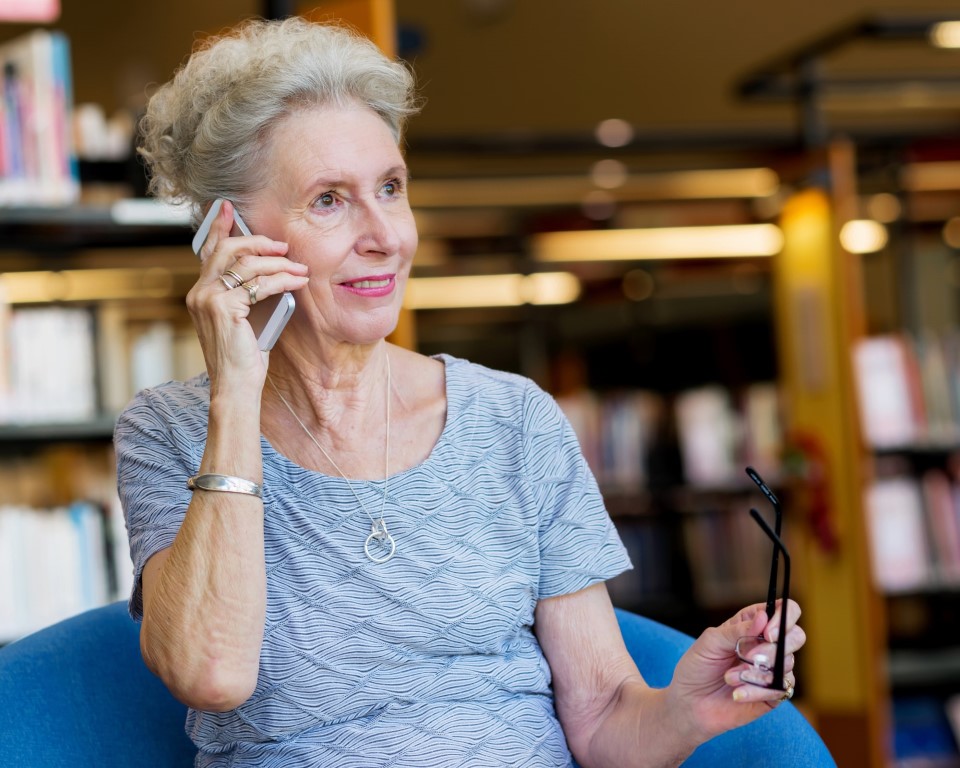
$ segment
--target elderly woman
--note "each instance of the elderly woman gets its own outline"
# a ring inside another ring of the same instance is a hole
[[[203,766],[567,766],[574,758],[584,766],[675,765],[706,739],[767,713],[786,695],[768,687],[769,673],[737,660],[733,648],[741,635],[775,640],[781,610],[786,610],[786,683],[792,691],[794,654],[804,643],[797,604],[780,605],[772,621],[758,604],[698,638],[665,690],[646,685],[625,649],[603,581],[631,567],[571,430],[553,400],[530,381],[446,356],[429,358],[384,341],[396,325],[417,242],[400,142],[404,120],[414,111],[411,75],[365,40],[339,28],[291,20],[248,23],[202,49],[150,100],[142,148],[160,197],[190,201],[200,214],[216,199],[225,198],[202,247],[200,277],[186,299],[206,360],[206,374],[143,391],[123,414],[116,431],[119,483],[137,576],[129,608],[142,621],[141,648],[148,665],[190,709],[187,725]],[[297,307],[270,354],[261,353],[248,317],[252,304],[291,292]],[[254,235],[238,235],[232,226],[237,209]]]

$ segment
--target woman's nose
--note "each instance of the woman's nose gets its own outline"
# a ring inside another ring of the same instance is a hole
[[[363,207],[358,237],[358,251],[392,254],[399,249],[401,240],[397,227],[396,216],[385,210],[378,203],[374,202]]]

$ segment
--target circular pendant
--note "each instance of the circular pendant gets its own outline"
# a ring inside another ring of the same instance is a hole
[[[396,545],[394,540],[387,530],[385,522],[382,519],[373,523],[371,527],[371,532],[366,539],[364,545],[364,550],[367,557],[374,563],[383,563],[391,559],[394,555],[396,551]],[[387,553],[378,556],[371,550],[371,546],[374,542],[377,550],[383,550]]]

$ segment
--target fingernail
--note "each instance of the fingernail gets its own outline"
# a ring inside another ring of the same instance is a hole
[[[769,685],[772,680],[772,673],[758,669],[744,670],[739,675],[740,682],[761,686]]]
[[[746,699],[747,693],[745,689],[740,688],[736,688],[733,692],[732,697],[734,701],[742,701]]]

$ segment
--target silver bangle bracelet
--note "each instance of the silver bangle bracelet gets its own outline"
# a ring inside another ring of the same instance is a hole
[[[187,488],[192,491],[198,489],[210,491],[236,493],[262,498],[262,486],[249,480],[243,478],[227,475],[212,473],[194,475],[187,480]]]

